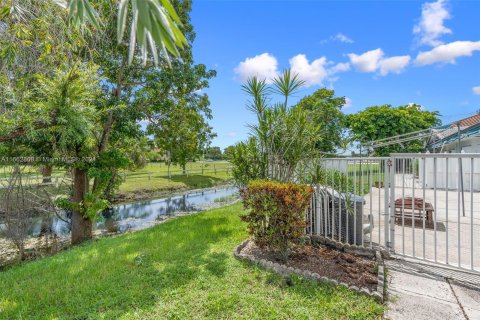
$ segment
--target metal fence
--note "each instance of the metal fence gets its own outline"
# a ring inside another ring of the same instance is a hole
[[[324,170],[324,176],[316,186],[310,210],[307,215],[308,224],[307,233],[325,236],[346,243],[368,246],[383,246],[395,254],[469,270],[480,271],[480,154],[394,154],[385,158],[355,158],[321,159],[321,166]]]

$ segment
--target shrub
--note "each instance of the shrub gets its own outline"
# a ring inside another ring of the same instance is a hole
[[[232,173],[235,184],[240,187],[245,187],[250,180],[260,179],[265,177],[265,162],[258,149],[256,138],[250,137],[247,141],[238,143],[230,149],[230,153],[229,160],[233,166]]]
[[[303,234],[306,226],[305,217],[305,210],[308,208],[313,190],[310,186],[261,180],[254,180],[249,183],[247,187],[241,190],[241,195],[243,199],[244,208],[250,211],[248,214],[241,216],[242,220],[248,223],[248,228],[249,232],[254,238],[255,243],[260,247],[266,247],[278,254],[284,259],[288,256],[290,244],[293,242],[298,241]]]

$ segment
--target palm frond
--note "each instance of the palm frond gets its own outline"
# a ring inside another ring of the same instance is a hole
[[[304,85],[305,81],[301,80],[297,74],[292,74],[291,69],[285,69],[281,75],[273,79],[273,90],[274,92],[284,96],[285,100],[285,108],[287,107],[288,99],[293,93]]]
[[[174,8],[168,0],[120,0],[118,7],[117,24],[117,37],[118,43],[122,43],[127,26],[127,18],[129,14],[129,9],[131,10],[132,22],[130,27],[129,46],[130,47],[128,59],[129,64],[133,61],[135,50],[137,46],[142,54],[142,59],[145,64],[149,53],[152,54],[155,63],[159,62],[157,50],[161,50],[170,64],[169,55],[176,57],[181,56],[178,50],[183,48],[189,44],[180,29],[182,24]],[[96,29],[101,29],[101,20],[97,12],[90,3],[89,0],[53,0],[61,7],[68,9],[71,23],[76,27],[82,28],[85,24],[92,24]]]

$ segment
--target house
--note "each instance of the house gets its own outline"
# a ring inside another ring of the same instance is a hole
[[[480,111],[474,115],[457,121],[439,128],[432,129],[431,136],[427,144],[427,150],[432,153],[450,153],[454,152],[473,153],[480,153]],[[458,149],[459,143],[460,141],[460,149]]]
[[[475,191],[480,191],[480,158],[474,157],[470,157],[466,154],[465,158],[448,158],[440,156],[436,159],[432,158],[419,159],[419,177],[425,176],[425,183],[426,187],[435,186],[441,189],[452,189],[466,191],[470,191],[471,187]],[[480,153],[480,112],[472,116],[459,120],[448,125],[433,129],[427,142],[427,150],[431,153],[456,153],[460,152],[465,154],[476,153]],[[422,171],[425,167],[425,173]]]

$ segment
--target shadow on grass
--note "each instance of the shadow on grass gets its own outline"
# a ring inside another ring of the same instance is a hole
[[[190,188],[205,188],[212,187],[219,184],[226,181],[225,180],[225,179],[220,178],[211,176],[199,175],[190,175],[188,176],[175,176],[171,178],[172,181],[177,182],[181,182],[185,184]]]
[[[162,225],[126,236],[93,241],[77,247],[56,256],[13,268],[4,273],[0,273],[0,314],[4,314],[7,318],[68,318],[85,319],[102,315],[108,318],[117,318],[136,310],[150,310],[163,297],[168,296],[185,286],[194,278],[209,275],[224,277],[226,270],[226,260],[230,257],[224,252],[211,252],[210,246],[231,236],[232,230],[220,226],[228,224],[227,218],[220,216],[195,215],[185,219],[178,219]]]

